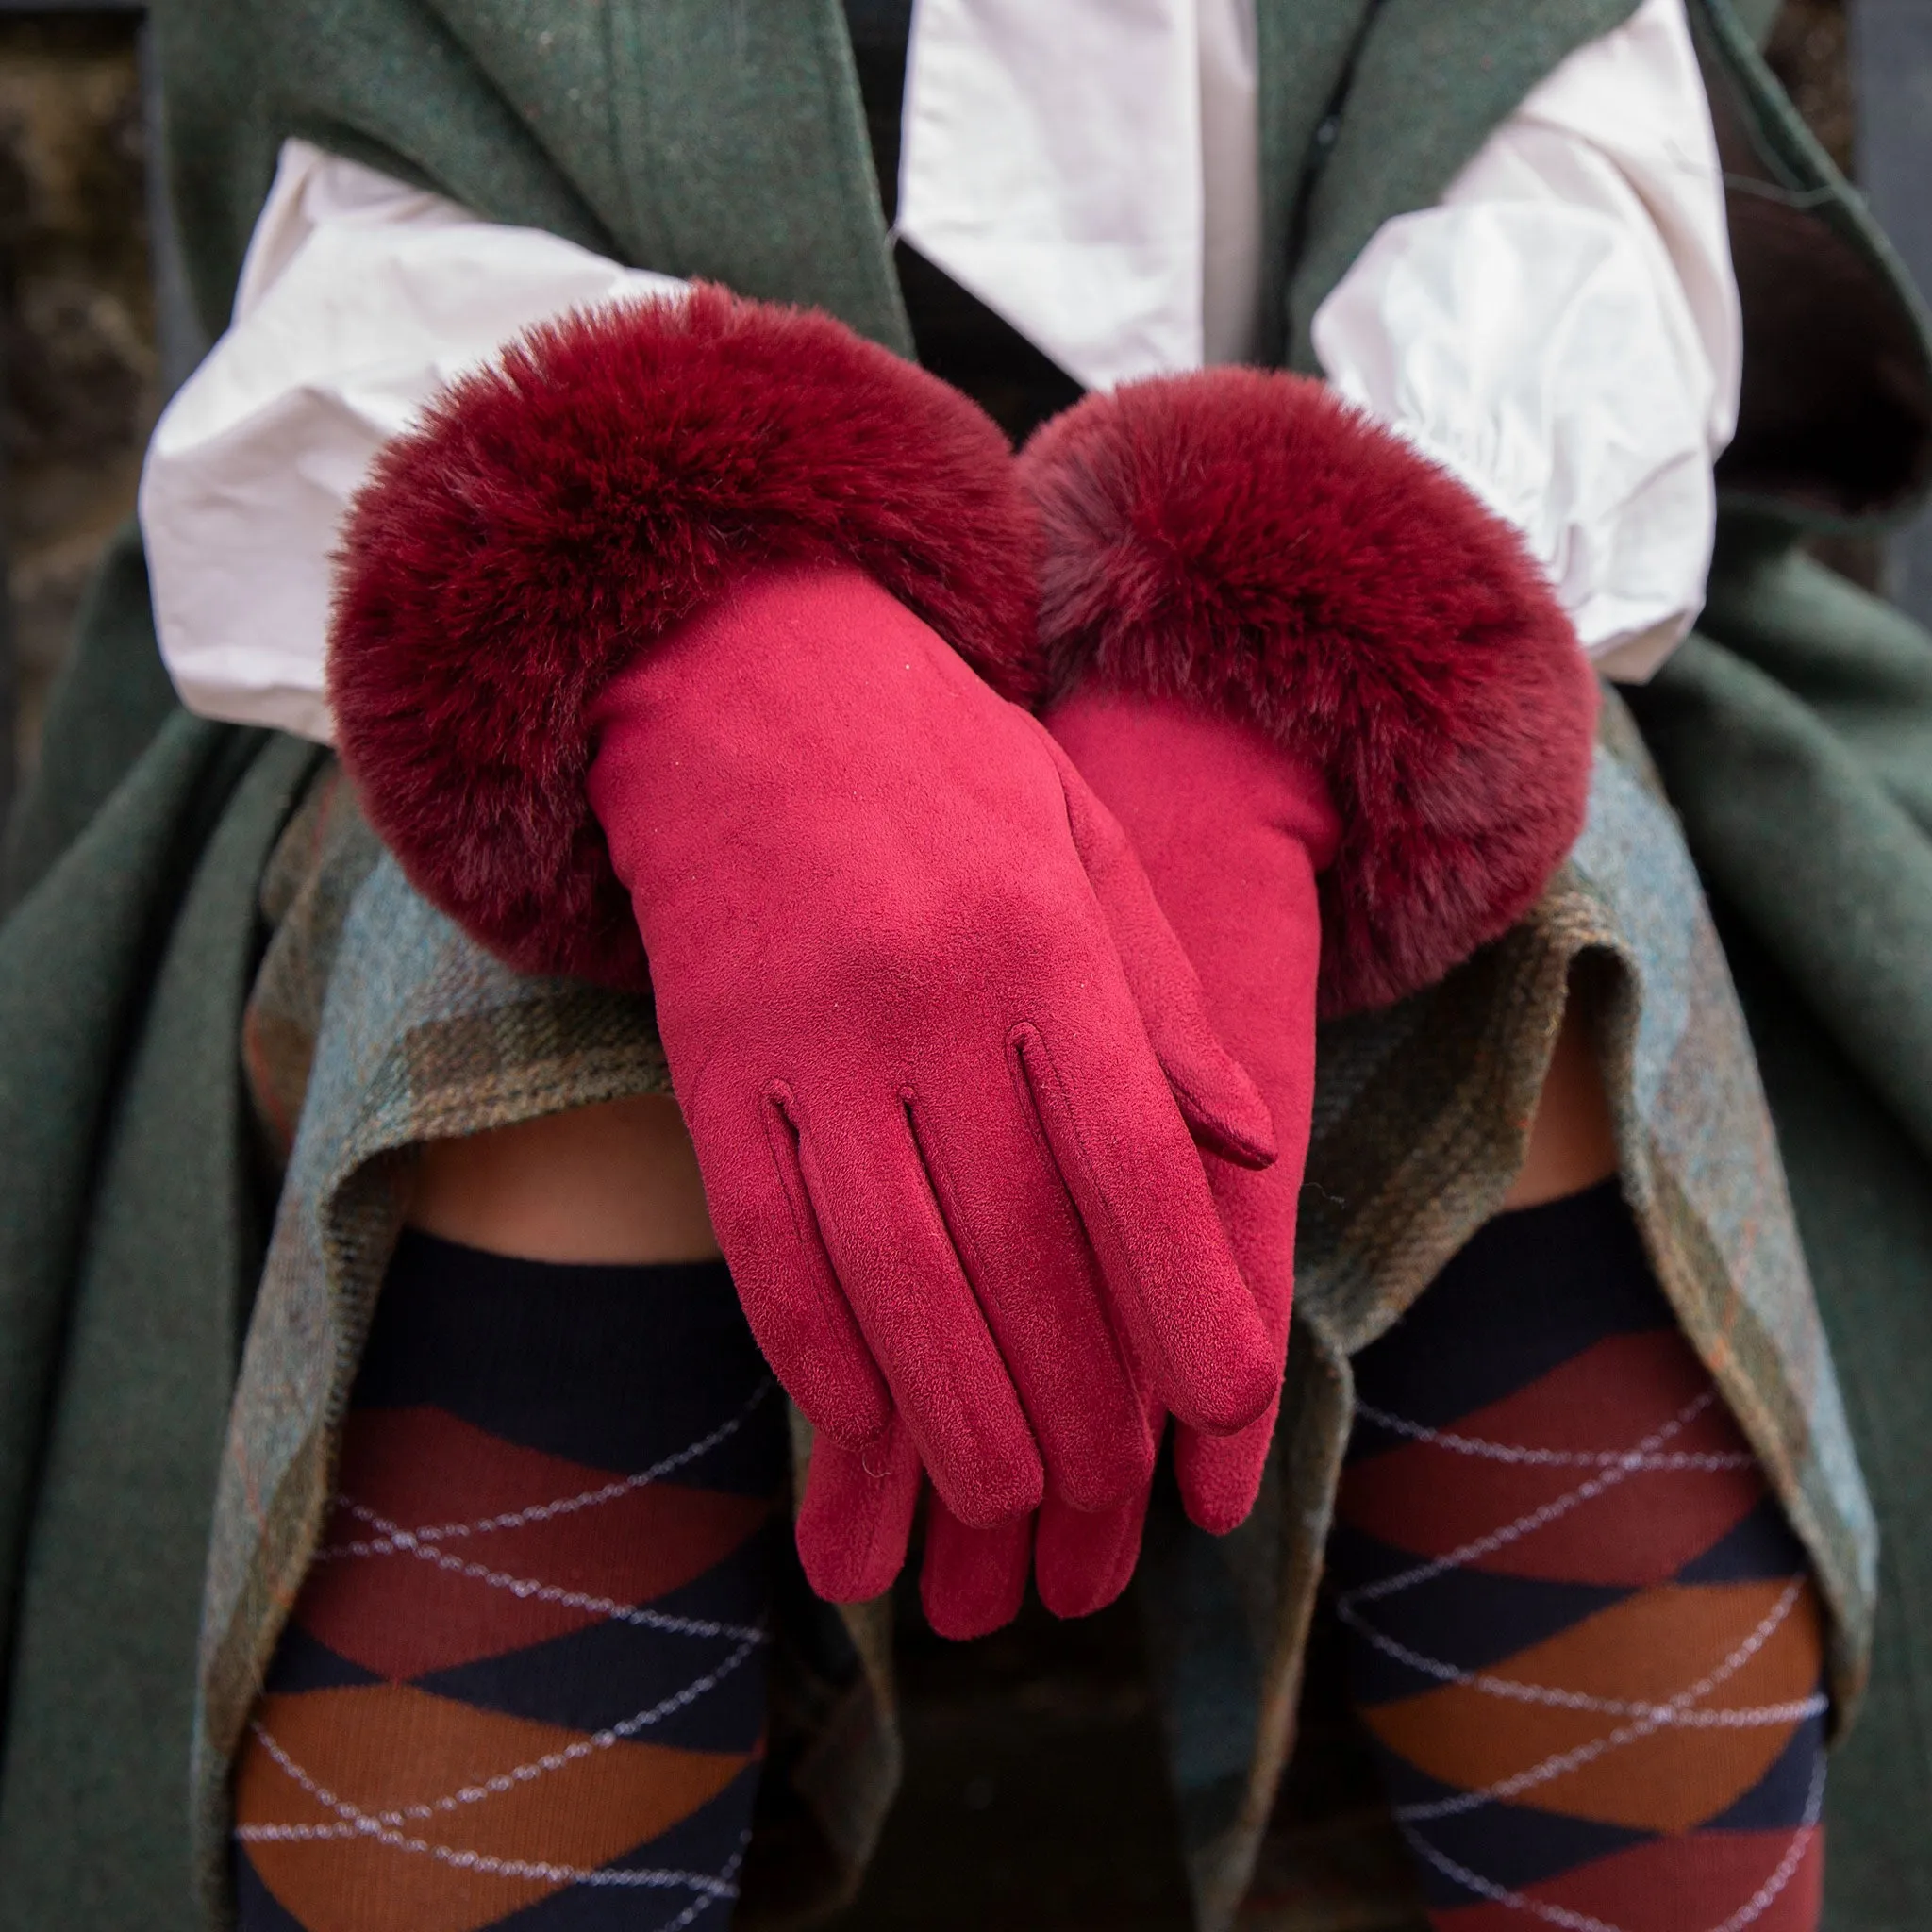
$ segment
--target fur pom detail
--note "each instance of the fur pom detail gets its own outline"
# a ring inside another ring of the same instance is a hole
[[[341,751],[373,823],[424,894],[512,965],[637,989],[649,983],[634,920],[585,798],[589,708],[611,673],[750,569],[776,560],[855,562],[939,632],[1008,696],[1032,701],[1033,527],[1002,432],[964,396],[822,314],[755,304],[697,285],[684,299],[606,309],[535,328],[486,370],[457,382],[418,428],[389,444],[352,510],[340,560],[328,681]]]
[[[1041,645],[1050,684],[1061,694],[1091,674],[1129,690],[1189,694],[1259,725],[1324,774],[1344,827],[1337,859],[1322,879],[1324,1017],[1387,1004],[1435,980],[1523,915],[1569,850],[1583,824],[1597,703],[1596,683],[1565,614],[1516,537],[1462,486],[1311,380],[1248,370],[1150,380],[1084,401],[1038,431],[1021,457],[1022,476],[1043,520]]]

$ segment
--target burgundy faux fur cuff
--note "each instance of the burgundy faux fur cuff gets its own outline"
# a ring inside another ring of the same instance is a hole
[[[1091,673],[1125,689],[1189,693],[1257,724],[1324,774],[1344,825],[1339,856],[1322,880],[1323,956],[1320,1009],[1326,1016],[1385,1004],[1434,981],[1532,905],[1583,825],[1597,699],[1595,682],[1564,612],[1515,536],[1462,486],[1308,379],[1224,368],[1092,396],[1039,430],[1022,455],[1022,477],[1041,510],[1046,541],[1041,585],[1043,673],[1060,693]]]
[[[641,988],[647,975],[632,916],[585,799],[589,708],[612,672],[746,571],[770,561],[853,561],[934,627],[1009,697],[1035,698],[1033,527],[1002,432],[958,391],[822,315],[742,301],[700,285],[683,300],[611,309],[537,328],[489,369],[457,383],[418,429],[389,445],[352,511],[341,558],[327,675],[340,748],[373,822],[425,895],[516,967]]]

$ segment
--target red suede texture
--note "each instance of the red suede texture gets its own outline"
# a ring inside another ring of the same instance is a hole
[[[935,1494],[928,1500],[920,1596],[930,1625],[941,1635],[962,1640],[988,1634],[1018,1615],[1030,1570],[1044,1607],[1061,1619],[1091,1615],[1116,1600],[1130,1581],[1138,1560],[1152,1484],[1142,1486],[1124,1503],[1097,1511],[1077,1510],[1050,1490],[1034,1517],[985,1530],[960,1523]]]
[[[922,1604],[930,1625],[939,1636],[963,1641],[991,1633],[1011,1622],[1021,1610],[1032,1560],[1035,1520],[1031,1515],[990,1528],[975,1528],[960,1524],[946,1508],[942,1499],[936,1494],[927,1501],[925,1546],[920,1582]]]
[[[726,1259],[760,1347],[822,1434],[861,1454],[898,1418],[953,1514],[982,1528],[1036,1507],[1047,1487],[1087,1510],[1116,1505],[1145,1485],[1153,1458],[1140,1385],[1193,1425],[1228,1431],[1250,1424],[1279,1386],[1271,1339],[1235,1266],[1188,1128],[1191,1117],[1224,1146],[1268,1142],[1267,1109],[1211,1034],[1200,989],[1120,832],[1033,716],[999,697],[926,625],[857,568],[786,565],[742,578],[610,678],[593,708],[589,797],[650,957],[660,1035]],[[1149,1029],[1141,1017],[1150,988],[1164,1007]],[[879,1540],[852,1522],[855,1551]],[[878,1506],[904,1514],[889,1483]]]
[[[490,368],[457,382],[416,430],[389,444],[354,508],[344,537],[329,659],[329,687],[341,750],[372,821],[423,894],[515,966],[641,989],[647,974],[638,933],[584,798],[590,704],[610,675],[746,571],[776,559],[851,560],[924,619],[1009,696],[1037,695],[1024,662],[1033,622],[1030,525],[1002,432],[961,394],[821,314],[748,302],[699,285],[683,300],[610,308],[537,328]]]
[[[816,1593],[831,1602],[867,1602],[889,1591],[904,1565],[911,1528],[926,1478],[919,1456],[903,1423],[895,1417],[886,1434],[861,1450],[849,1450],[823,1432],[814,1437],[808,1476],[795,1521],[796,1544],[806,1577]]]
[[[1516,921],[1537,897],[1583,825],[1597,701],[1595,681],[1565,614],[1515,535],[1458,483],[1309,379],[1241,369],[1218,369],[1092,396],[1040,429],[1023,453],[1020,471],[1044,527],[1040,663],[1060,693],[1091,676],[1140,692],[1185,692],[1232,717],[1252,721],[1321,774],[1341,816],[1341,845],[1322,885],[1322,1015],[1387,1004],[1434,980]]]
[[[1127,694],[1091,684],[1047,715],[1049,730],[1128,837],[1164,913],[1197,971],[1213,1028],[1257,1083],[1273,1113],[1277,1159],[1259,1173],[1208,1153],[1203,1163],[1217,1208],[1270,1339],[1276,1397],[1252,1424],[1227,1435],[1177,1426],[1174,1463],[1184,1505],[1193,1522],[1217,1534],[1234,1529],[1253,1509],[1274,1433],[1292,1303],[1296,1221],[1314,1089],[1316,991],[1322,948],[1316,877],[1335,858],[1340,822],[1320,775],[1253,725],[1216,716],[1192,700]],[[928,1507],[922,1596],[933,1628],[954,1638],[980,1635],[1016,1615],[1030,1567],[1046,1607],[1062,1616],[1088,1615],[1117,1597],[1134,1570],[1148,1497],[1146,1490],[1105,1510],[1076,1510],[1050,1488],[1028,1536],[1008,1524],[988,1531],[958,1522],[937,1497]]]
[[[1094,685],[1051,711],[1047,725],[1103,803],[1115,814],[1145,868],[1157,898],[1200,975],[1213,1027],[1260,1088],[1272,1112],[1278,1158],[1259,1173],[1205,1155],[1204,1164],[1220,1216],[1269,1334],[1278,1391],[1288,1344],[1297,1213],[1314,1094],[1316,991],[1323,949],[1317,882],[1339,850],[1340,820],[1318,772],[1251,725],[1216,716],[1191,700],[1128,695]],[[1175,1471],[1187,1512],[1201,1527],[1223,1534],[1243,1521],[1254,1505],[1274,1424],[1279,1394],[1264,1414],[1238,1434],[1210,1436],[1181,1424],[1175,1438]]]

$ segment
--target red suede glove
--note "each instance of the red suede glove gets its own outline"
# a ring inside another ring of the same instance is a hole
[[[1243,1083],[1212,1039],[1186,970],[1114,828],[1035,720],[996,697],[930,629],[854,568],[774,567],[737,584],[610,679],[596,705],[589,796],[633,903],[652,969],[659,1027],[726,1257],[760,1345],[808,1418],[847,1446],[878,1441],[895,1406],[937,1488],[963,1521],[991,1525],[1040,1504],[1043,1462],[1059,1492],[1091,1509],[1144,1487],[1153,1455],[1130,1362],[1168,1407],[1208,1428],[1237,1426],[1269,1400],[1272,1344],[1226,1250],[1165,1065],[1199,1128],[1224,1147],[1256,1142]],[[1141,975],[1155,1051],[1137,1009],[1131,974]]]
[[[1292,1296],[1295,1222],[1312,1105],[1321,929],[1315,877],[1334,858],[1340,823],[1320,774],[1250,725],[1212,715],[1188,700],[1115,691],[1091,682],[1046,717],[1054,736],[1122,824],[1203,983],[1215,1030],[1256,1079],[1272,1109],[1278,1158],[1258,1174],[1208,1155],[1203,1161],[1219,1212],[1269,1331],[1277,1396],[1247,1429],[1220,1437],[1181,1425],[1174,1447],[1177,1479],[1190,1518],[1214,1532],[1233,1528],[1252,1508],[1274,1432]],[[1145,1493],[1109,1510],[1086,1513],[1051,1495],[1029,1536],[1024,1523],[983,1529],[962,1523],[936,1498],[928,1508],[922,1590],[927,1618],[941,1634],[964,1639],[998,1627],[1017,1613],[1030,1563],[1046,1607],[1062,1617],[1091,1613],[1120,1593],[1135,1565],[1145,1505]]]
[[[1204,1165],[1222,1222],[1268,1330],[1275,1366],[1275,1395],[1260,1417],[1235,1435],[1208,1435],[1181,1422],[1174,1448],[1176,1475],[1189,1516],[1203,1528],[1224,1533],[1243,1520],[1253,1505],[1274,1424],[1292,1295],[1296,1212],[1307,1146],[1314,1089],[1316,993],[1321,961],[1321,924],[1315,879],[1335,858],[1341,825],[1324,780],[1308,759],[1285,751],[1254,725],[1213,715],[1184,700],[1110,691],[1091,681],[1047,716],[1050,729],[1090,784],[1119,819],[1203,984],[1216,1034],[1255,1078],[1271,1108],[1278,1158],[1265,1171],[1243,1170],[1208,1154]]]
[[[1045,531],[1040,650],[1034,661],[1064,700],[1048,714],[1053,731],[1129,834],[1206,986],[1211,1018],[1268,1095],[1280,1156],[1266,1174],[1241,1174],[1207,1156],[1215,1198],[1280,1356],[1288,1338],[1296,1204],[1312,1094],[1313,1018],[1386,1004],[1435,980],[1527,910],[1582,827],[1593,736],[1596,684],[1561,608],[1515,536],[1457,483],[1310,381],[1220,369],[1092,396],[1040,431],[1021,459]],[[1065,1615],[1097,1607],[1124,1587],[1137,1555],[1145,1497],[1087,1514],[1050,1493],[1035,1524],[975,1529],[937,1503],[928,1510],[924,1597],[935,1626],[960,1637],[996,1626],[1017,1609],[1030,1558],[1046,1605]],[[1188,1513],[1207,1529],[1228,1530],[1253,1507],[1274,1425],[1274,1406],[1245,1432],[1215,1440],[1181,1423],[1174,1459]],[[892,1522],[911,1516],[903,1472],[875,1487]]]
[[[514,965],[653,991],[674,1082],[690,1122],[717,1229],[758,1337],[822,1441],[800,1538],[812,1574],[883,1548],[922,1459],[960,1521],[991,1525],[1055,1495],[1102,1510],[1143,1491],[1152,1456],[1143,1389],[1198,1426],[1239,1428],[1266,1407],[1274,1380],[1269,1337],[1227,1250],[1187,1125],[1230,1155],[1268,1158],[1267,1108],[1210,1035],[1195,981],[1120,832],[1036,721],[1003,697],[1038,694],[1021,658],[1032,628],[1034,532],[999,431],[958,394],[827,320],[697,290],[683,301],[577,318],[534,333],[389,447],[347,529],[329,675],[341,747],[374,824],[425,894]],[[838,1444],[866,1481],[864,1521],[841,1513]]]

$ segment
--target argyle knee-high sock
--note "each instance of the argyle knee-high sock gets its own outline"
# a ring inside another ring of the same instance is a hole
[[[1360,1407],[1328,1555],[1357,1707],[1372,1733],[1438,1932],[1811,1932],[1821,1909],[1824,1714],[1822,1615],[1806,1559],[1708,1375],[1677,1330],[1614,1181],[1565,1200],[1500,1217],[1483,1229],[1391,1332],[1354,1361]]]
[[[765,1729],[763,1651],[786,1442],[782,1405],[743,1323],[724,1265],[561,1266],[505,1258],[406,1232],[387,1278],[351,1403],[332,1519],[275,1657],[236,1768],[236,1869],[242,1932],[459,1932],[506,1925],[526,1932],[720,1932],[730,1921]]]

